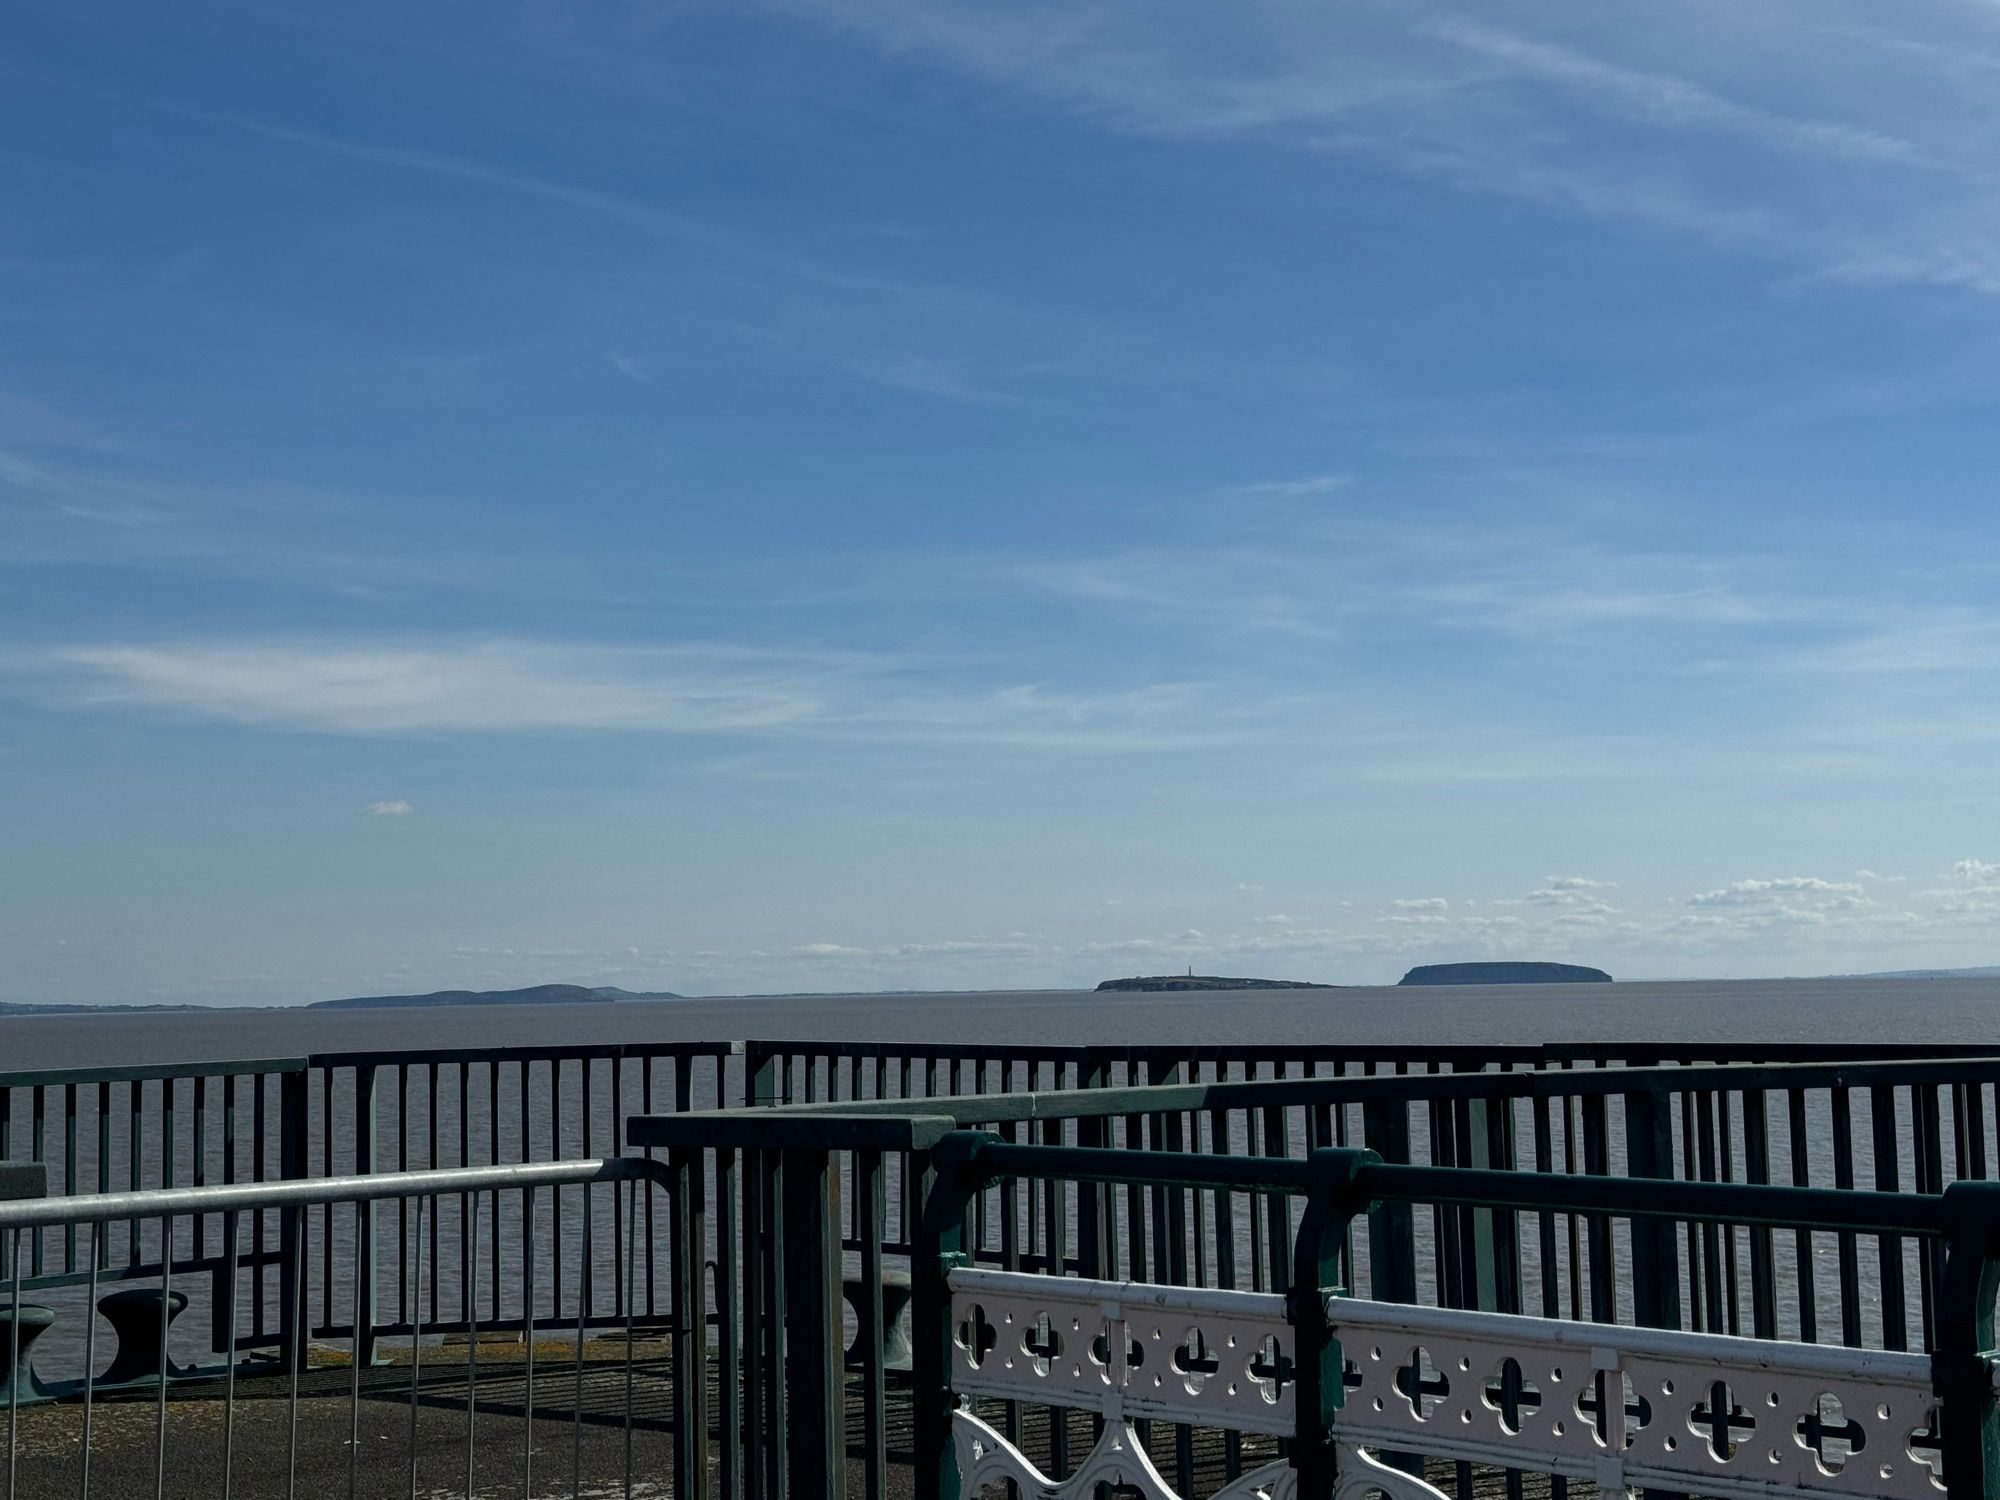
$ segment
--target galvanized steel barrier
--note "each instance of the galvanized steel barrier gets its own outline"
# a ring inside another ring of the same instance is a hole
[[[700,1483],[674,1468],[690,1447],[665,1435],[686,1430],[704,1380],[687,1327],[701,1324],[700,1301],[678,1301],[662,1315],[645,1308],[643,1275],[656,1242],[694,1266],[671,1224],[652,1236],[649,1216],[677,1208],[670,1174],[640,1156],[0,1201],[0,1352],[6,1356],[4,1496],[104,1495],[489,1494],[693,1494]],[[325,1253],[290,1256],[269,1325],[283,1330],[257,1360],[184,1361],[171,1325],[191,1296],[203,1300],[232,1352],[251,1339],[256,1223],[275,1217],[295,1244],[318,1250],[315,1222],[324,1226]],[[413,1294],[399,1326],[372,1325],[369,1242],[384,1214],[411,1230]],[[28,1301],[27,1245],[52,1230],[81,1235],[85,1278],[45,1308]],[[141,1298],[139,1315],[98,1301],[100,1249],[131,1223],[153,1226],[152,1282],[124,1275],[120,1298]],[[221,1255],[206,1277],[175,1279],[183,1257],[159,1251],[205,1218],[220,1225]],[[318,1291],[343,1305],[349,1335],[335,1343],[292,1336]],[[615,1330],[611,1352],[586,1349],[593,1332]],[[50,1325],[73,1332],[65,1348],[49,1350]],[[131,1420],[136,1406],[151,1413],[143,1437]],[[644,1420],[640,1405],[665,1408],[663,1420]],[[316,1285],[322,1264],[335,1268],[329,1285]],[[556,1273],[566,1241],[572,1273]]]

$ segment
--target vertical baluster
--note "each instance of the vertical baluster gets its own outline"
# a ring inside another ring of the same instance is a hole
[[[19,1398],[22,1384],[20,1349],[21,1344],[22,1306],[21,1240],[25,1231],[17,1226],[10,1234],[10,1267],[11,1299],[8,1335],[10,1344],[8,1366],[9,1373],[6,1447],[8,1500],[20,1495],[18,1479],[19,1429]]]
[[[350,1372],[349,1384],[350,1416],[347,1462],[347,1500],[355,1500],[358,1492],[360,1441],[359,1431],[361,1372],[364,1364],[371,1362],[373,1353],[372,1320],[375,1302],[367,1275],[373,1271],[366,1258],[371,1232],[366,1202],[356,1201],[353,1205],[353,1282],[351,1296]]]
[[[73,1083],[63,1085],[64,1132],[63,1193],[72,1194],[82,1191],[78,1145],[77,1085]],[[63,1272],[72,1275],[77,1270],[77,1225],[72,1221],[64,1226]]]
[[[559,1055],[549,1058],[551,1113],[549,1131],[549,1160],[560,1160],[565,1154],[565,1117],[563,1107],[563,1076],[565,1059]],[[551,1190],[552,1259],[552,1317],[562,1319],[565,1282],[563,1271],[563,1193]]]
[[[419,1234],[421,1239],[425,1220],[428,1224],[429,1298],[427,1317],[430,1324],[435,1325],[440,1321],[440,1288],[439,1261],[441,1204],[434,1200],[420,1222]],[[426,1115],[426,1141],[425,1166],[430,1169],[441,1168],[438,1092],[441,1064],[433,1058],[427,1063],[425,1079]],[[426,1252],[420,1245],[420,1255]]]
[[[321,1326],[330,1331],[335,1327],[333,1298],[334,1280],[334,1207],[330,1202],[321,1206]],[[335,1175],[335,1140],[337,1121],[335,1106],[335,1068],[327,1067],[322,1073],[322,1107],[320,1120],[323,1155],[323,1175]],[[310,1328],[303,1331],[310,1338]]]
[[[613,1248],[612,1264],[615,1312],[624,1317],[627,1303],[626,1263],[628,1258],[623,1252],[626,1242],[625,1204],[628,1193],[615,1191],[611,1194],[613,1213]],[[623,1157],[626,1148],[624,1126],[628,1111],[626,1100],[625,1054],[622,1048],[611,1057],[611,1126],[613,1155]],[[720,1219],[720,1230],[725,1236],[732,1231],[732,1220],[725,1216]]]
[[[156,1395],[155,1414],[155,1500],[164,1500],[165,1488],[167,1440],[167,1391],[173,1366],[169,1346],[169,1329],[172,1310],[172,1270],[174,1259],[174,1240],[172,1215],[161,1217],[161,1294],[157,1332],[161,1357],[161,1368]]]
[[[108,1246],[105,1242],[109,1226],[105,1221],[93,1221],[91,1228],[92,1251],[85,1294],[85,1304],[92,1314],[86,1318],[79,1446],[79,1494],[85,1500],[89,1498],[93,1416],[96,1363],[96,1315],[100,1265],[108,1265]],[[16,1493],[10,1483],[9,1495]]]
[[[287,1387],[286,1500],[296,1495],[298,1447],[298,1422],[301,1372],[307,1361],[306,1345],[308,1320],[306,1256],[304,1248],[309,1230],[305,1204],[298,1204],[279,1211],[289,1220],[285,1232],[288,1241],[300,1247],[300,1252],[287,1258],[285,1264],[286,1278],[284,1292],[287,1299],[286,1323],[294,1332],[287,1359]]]
[[[722,1500],[741,1500],[743,1480],[742,1461],[746,1437],[743,1406],[744,1382],[748,1373],[743,1367],[743,1298],[738,1257],[738,1232],[741,1209],[738,1156],[734,1149],[722,1148],[716,1153],[717,1277],[719,1295],[720,1441],[719,1465]],[[629,1331],[630,1304],[624,1309]],[[628,1443],[631,1428],[628,1411]]]
[[[1939,1085],[1914,1081],[1909,1090],[1912,1104],[1917,1191],[1935,1195],[1944,1192]],[[1922,1348],[1927,1351],[1936,1348],[1935,1297],[1943,1282],[1946,1245],[1941,1237],[1929,1237],[1917,1243]]]
[[[1702,1260],[1707,1318],[1706,1332],[1724,1332],[1727,1327],[1723,1281],[1720,1225],[1706,1221],[1701,1228]],[[1697,1099],[1698,1157],[1696,1169],[1700,1182],[1715,1182],[1718,1177],[1716,1145],[1715,1093],[1701,1089]]]
[[[480,1194],[473,1192],[462,1195],[460,1209],[461,1221],[467,1224],[471,1250],[467,1260],[470,1270],[470,1282],[465,1302],[467,1314],[465,1496],[478,1494],[475,1486],[477,1395],[479,1370],[478,1359],[480,1341],[479,1314],[479,1266]],[[494,1239],[497,1235],[499,1199],[497,1192],[490,1194]]]
[[[1602,1323],[1615,1323],[1617,1304],[1611,1226],[1605,1214],[1585,1215],[1590,1289],[1590,1321]],[[1594,1177],[1609,1174],[1607,1098],[1603,1093],[1593,1092],[1581,1100],[1584,1172]]]
[[[1817,1343],[1817,1297],[1812,1231],[1800,1228],[1794,1234],[1800,1342]],[[1811,1185],[1806,1090],[1797,1087],[1787,1090],[1789,1143],[1792,1186],[1804,1188]]]
[[[1537,1213],[1540,1289],[1539,1317],[1561,1318],[1558,1244],[1554,1212],[1545,1209]],[[1533,1126],[1535,1172],[1545,1174],[1553,1171],[1553,1138],[1549,1100],[1538,1092],[1530,1101]]]
[[[1884,1349],[1901,1351],[1908,1347],[1902,1236],[1885,1234],[1878,1237]],[[1875,1184],[1878,1191],[1898,1191],[1900,1142],[1898,1134],[1896,1091],[1893,1085],[1879,1084],[1870,1087]]]
[[[1861,1306],[1857,1235],[1844,1229],[1837,1234],[1837,1252],[1843,1345],[1858,1348],[1862,1343]],[[1855,1184],[1853,1141],[1852,1096],[1847,1085],[1836,1085],[1829,1090],[1834,1148],[1835,1187],[1842,1190],[1852,1189]]]
[[[46,1087],[38,1084],[32,1089],[32,1161],[46,1163]],[[31,1275],[38,1277],[44,1274],[44,1234],[38,1229],[30,1234],[31,1246],[30,1255]]]
[[[574,1331],[573,1366],[574,1377],[571,1434],[571,1500],[582,1500],[582,1452],[585,1392],[586,1329],[589,1310],[589,1298],[586,1292],[577,1297]],[[591,1184],[579,1184],[579,1214],[587,1268],[592,1210]],[[706,1368],[697,1371],[696,1385],[706,1392]],[[591,1060],[586,1054],[579,1060],[587,1081]],[[695,1493],[706,1495],[705,1464],[702,1481]],[[704,1448],[706,1439],[705,1417],[701,1425]],[[551,1191],[559,1198],[562,1188],[557,1187]],[[697,1268],[701,1258],[696,1255]]]
[[[208,1101],[207,1094],[208,1076],[196,1073],[192,1080],[191,1124],[192,1146],[192,1181],[197,1188],[208,1182]],[[191,1237],[190,1254],[192,1259],[201,1261],[206,1255],[207,1215],[198,1213],[190,1219]]]
[[[538,1192],[532,1187],[523,1190],[522,1210],[524,1259],[522,1299],[522,1320],[524,1347],[522,1489],[523,1497],[533,1497],[534,1411],[534,1391],[537,1360],[536,1339],[537,1323],[536,1300],[536,1246],[538,1226]],[[525,1112],[527,1103],[525,1086],[522,1103]],[[525,1085],[526,1065],[524,1061],[523,1080]]]
[[[410,1373],[407,1435],[408,1491],[411,1500],[417,1497],[419,1478],[419,1398],[422,1369],[421,1342],[421,1311],[425,1294],[425,1273],[426,1261],[424,1241],[427,1222],[435,1224],[435,1206],[418,1197],[415,1241],[417,1248],[416,1285],[415,1302],[420,1311],[419,1317],[411,1319],[409,1353]]]
[[[1777,1338],[1775,1267],[1772,1229],[1756,1225],[1747,1230],[1752,1284],[1753,1336],[1766,1339]],[[1771,1180],[1767,1099],[1764,1089],[1745,1089],[1741,1094],[1745,1140],[1745,1179],[1752,1184],[1768,1185]]]
[[[251,1273],[253,1322],[252,1337],[261,1343],[266,1330],[265,1302],[268,1289],[268,1268],[263,1262],[267,1231],[267,1211],[260,1208],[251,1217],[251,1243],[257,1257]],[[251,1130],[250,1153],[252,1178],[256,1181],[265,1180],[269,1147],[267,1133],[267,1074],[252,1074],[251,1095]]]

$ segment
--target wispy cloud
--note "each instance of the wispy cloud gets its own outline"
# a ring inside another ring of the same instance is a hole
[[[650,385],[655,383],[654,377],[640,360],[630,355],[614,349],[604,351],[604,360],[614,371],[628,380],[639,384]]]
[[[28,687],[40,685],[58,701],[77,707],[150,709],[269,728],[367,735],[565,729],[712,732],[776,727],[823,713],[825,698],[813,681],[815,663],[723,649],[641,649],[584,647],[506,640],[362,644],[304,640],[73,646],[16,654],[5,661]],[[836,670],[823,660],[817,676]]]
[[[399,818],[411,816],[415,811],[414,805],[405,800],[398,799],[374,802],[363,809],[366,815],[377,817]]]
[[[1777,150],[1858,162],[1918,164],[1923,154],[1910,142],[1880,131],[1831,120],[1798,117],[1733,100],[1686,78],[1613,65],[1573,48],[1527,38],[1487,25],[1440,17],[1422,26],[1423,31],[1530,77],[1565,85],[1595,97],[1614,112],[1634,122],[1662,128],[1692,127],[1755,141]]]
[[[642,646],[446,637],[411,640],[294,639],[162,642],[19,649],[0,655],[0,674],[16,689],[69,709],[147,711],[273,730],[369,736],[589,731],[671,734],[805,735],[863,743],[981,746],[1060,752],[1166,752],[1246,743],[1273,715],[1255,704],[1216,701],[1197,683],[1166,683],[1102,692],[1063,691],[1035,684],[989,686],[939,681],[912,662],[857,653],[786,651],[700,644]]]
[[[1353,483],[1351,475],[1335,473],[1282,480],[1263,481],[1235,486],[1228,493],[1238,496],[1254,498],[1295,499],[1310,498],[1332,494],[1347,488]]]
[[[1992,128],[1991,103],[1961,86],[1962,53],[1988,37],[1975,20],[1938,17],[1906,29],[1898,69],[1949,83],[1860,92],[1837,81],[1878,72],[1883,49],[1859,28],[1842,28],[1817,10],[1780,11],[1770,26],[1792,26],[1813,45],[1760,49],[1761,29],[1737,25],[1715,4],[1608,33],[1580,12],[1569,25],[1545,15],[1540,35],[1430,7],[1311,7],[1278,1],[1213,9],[1107,3],[1083,12],[1036,4],[995,7],[931,0],[865,6],[852,0],[783,0],[784,7],[874,38],[894,57],[944,64],[1117,131],[1163,139],[1233,138],[1344,156],[1470,194],[1510,196],[1571,213],[1618,220],[1843,278],[2000,290],[2000,264],[1990,247],[1991,174],[1970,161],[1962,144]],[[1692,174],[1654,149],[1657,139],[1719,154],[1717,170]],[[1746,95],[1745,77],[1806,107]]]

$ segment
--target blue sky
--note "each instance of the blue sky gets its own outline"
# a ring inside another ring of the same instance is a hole
[[[1994,419],[2000,402],[2000,9],[1961,4],[1578,5],[885,3],[145,6],[65,0],[0,16],[0,999],[290,1001],[376,989],[571,979],[693,992],[1062,984],[1166,968],[1368,982],[1437,958],[1559,957],[1638,976],[1753,975],[2000,962]]]

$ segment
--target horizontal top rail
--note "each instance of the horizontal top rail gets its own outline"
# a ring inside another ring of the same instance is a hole
[[[1694,1043],[1683,1040],[1620,1040],[1489,1045],[1310,1042],[1142,1044],[1068,1044],[765,1039],[732,1044],[753,1055],[855,1059],[1017,1062],[1033,1059],[1062,1062],[1184,1063],[1192,1059],[1227,1062],[1342,1061],[1369,1063],[1514,1064],[1564,1066],[1615,1058],[1632,1062],[1731,1062],[1880,1060],[1990,1056],[1992,1043],[1751,1042]]]
[[[313,1064],[309,1057],[276,1058],[149,1064],[124,1066],[63,1068],[0,1072],[0,1089],[149,1081],[193,1077],[218,1077],[303,1072]]]
[[[451,1048],[375,1049],[314,1053],[306,1059],[308,1066],[319,1068],[379,1067],[418,1064],[497,1063],[588,1060],[592,1061],[670,1057],[725,1057],[741,1055],[744,1042],[664,1041],[656,1042],[598,1043]]]
[[[669,1187],[670,1181],[661,1165],[643,1157],[616,1157],[307,1178],[0,1201],[0,1230],[245,1210],[270,1209],[326,1202],[373,1201],[647,1178]]]
[[[964,1125],[1122,1115],[1411,1099],[1537,1099],[1676,1091],[1781,1090],[1993,1082],[2000,1073],[2000,1057],[1985,1055],[1975,1058],[1946,1057],[1879,1062],[1734,1063],[1673,1067],[1612,1067],[1577,1070],[1350,1075],[1191,1083],[1135,1084],[1095,1088],[828,1101],[770,1106],[772,1112],[858,1114],[947,1113]]]
[[[1067,1181],[1176,1186],[1299,1195],[1332,1194],[1354,1205],[1395,1201],[1525,1210],[1547,1210],[1781,1228],[1941,1236],[1971,1215],[2000,1226],[2000,1184],[1962,1181],[1935,1195],[1720,1182],[1716,1183],[1389,1164],[1371,1150],[1323,1147],[1304,1159],[1224,1156],[1111,1148],[1014,1144],[984,1132],[954,1132],[940,1147],[940,1155],[955,1149],[963,1161],[950,1166],[984,1182],[1003,1177],[1055,1178]]]
[[[953,1115],[921,1108],[927,1101],[913,1098],[894,1111],[828,1109],[794,1110],[788,1108],[697,1110],[628,1117],[625,1137],[633,1148],[675,1148],[925,1151],[959,1126]]]

